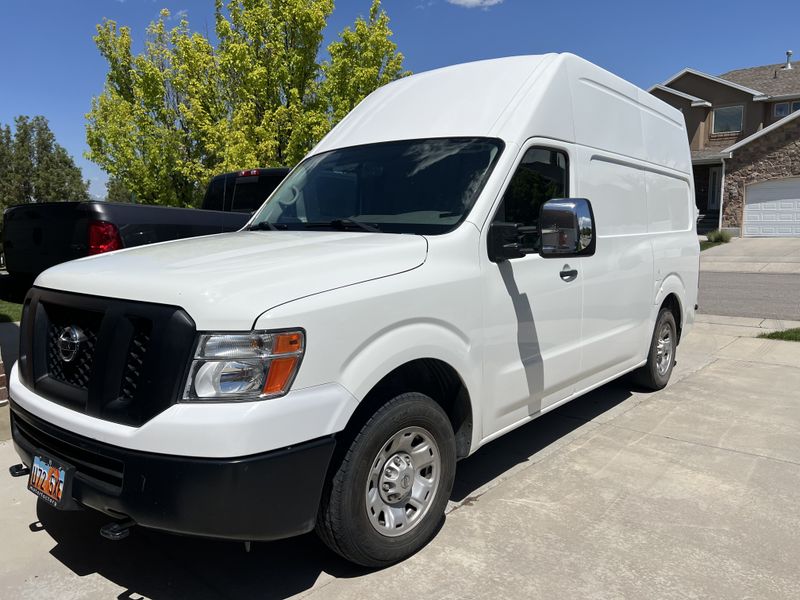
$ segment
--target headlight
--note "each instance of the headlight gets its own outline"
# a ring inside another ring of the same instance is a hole
[[[256,332],[245,334],[204,334],[200,336],[183,395],[183,401],[214,401],[225,400],[242,401],[277,397],[287,392],[295,376],[304,351],[304,334],[301,330],[280,332]]]

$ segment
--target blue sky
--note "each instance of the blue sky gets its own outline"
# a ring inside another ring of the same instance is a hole
[[[509,55],[564,51],[574,52],[645,88],[688,66],[716,75],[735,68],[782,62],[786,49],[794,49],[800,59],[800,4],[788,1],[754,5],[736,0],[605,1],[481,0],[382,0],[392,22],[394,38],[406,58],[406,67],[415,72],[465,61]],[[10,123],[16,114],[42,114],[48,118],[59,142],[73,155],[91,184],[91,192],[104,197],[105,173],[81,156],[85,150],[84,115],[90,107],[91,98],[102,91],[106,66],[91,40],[96,24],[106,17],[131,27],[137,44],[141,45],[146,25],[165,7],[176,13],[186,10],[192,29],[203,31],[213,28],[213,0],[8,0],[0,4],[0,23],[4,24],[0,44],[0,123]],[[369,9],[370,0],[338,0],[326,34],[327,44],[342,28]]]

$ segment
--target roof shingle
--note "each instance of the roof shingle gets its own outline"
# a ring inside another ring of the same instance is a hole
[[[780,96],[794,94],[800,95],[800,62],[793,62],[793,69],[783,69],[784,63],[747,68],[730,71],[718,76],[722,79],[757,90],[769,96]]]

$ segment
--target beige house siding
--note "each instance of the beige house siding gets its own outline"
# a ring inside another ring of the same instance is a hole
[[[725,188],[723,202],[723,216],[722,225],[726,228],[742,228],[744,203],[747,185],[754,183],[775,179],[800,176],[800,118],[778,128],[734,151],[732,158],[726,161]]]
[[[691,101],[658,89],[654,89],[651,93],[658,98],[663,101],[678,109],[683,113],[692,150],[702,150],[705,146],[705,138],[706,134],[705,123],[709,109],[705,107],[691,107]]]
[[[687,117],[687,127],[692,138],[691,149],[700,150],[707,148],[723,148],[731,145],[751,135],[759,130],[764,126],[765,116],[765,103],[754,102],[752,94],[713,81],[696,75],[692,73],[686,73],[677,79],[669,83],[669,87],[700,98],[711,103],[714,108],[737,105],[744,105],[743,128],[741,133],[727,134],[712,134],[713,109],[695,107],[692,111],[697,111],[695,118],[702,118],[704,131],[701,139],[703,145],[695,145],[694,138],[700,127],[689,128],[689,121]],[[675,106],[675,100],[670,101],[663,96],[659,96]]]
[[[693,150],[701,150],[706,147],[707,131],[706,123],[710,109],[705,107],[689,107],[684,113],[687,129],[690,135],[690,148]]]

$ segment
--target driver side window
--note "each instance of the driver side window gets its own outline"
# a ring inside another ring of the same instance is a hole
[[[527,151],[512,178],[494,218],[495,222],[518,223],[525,226],[538,227],[539,215],[542,204],[553,198],[568,197],[568,182],[567,155],[563,151],[534,147]],[[539,233],[524,233],[522,243],[535,251],[539,250]]]

